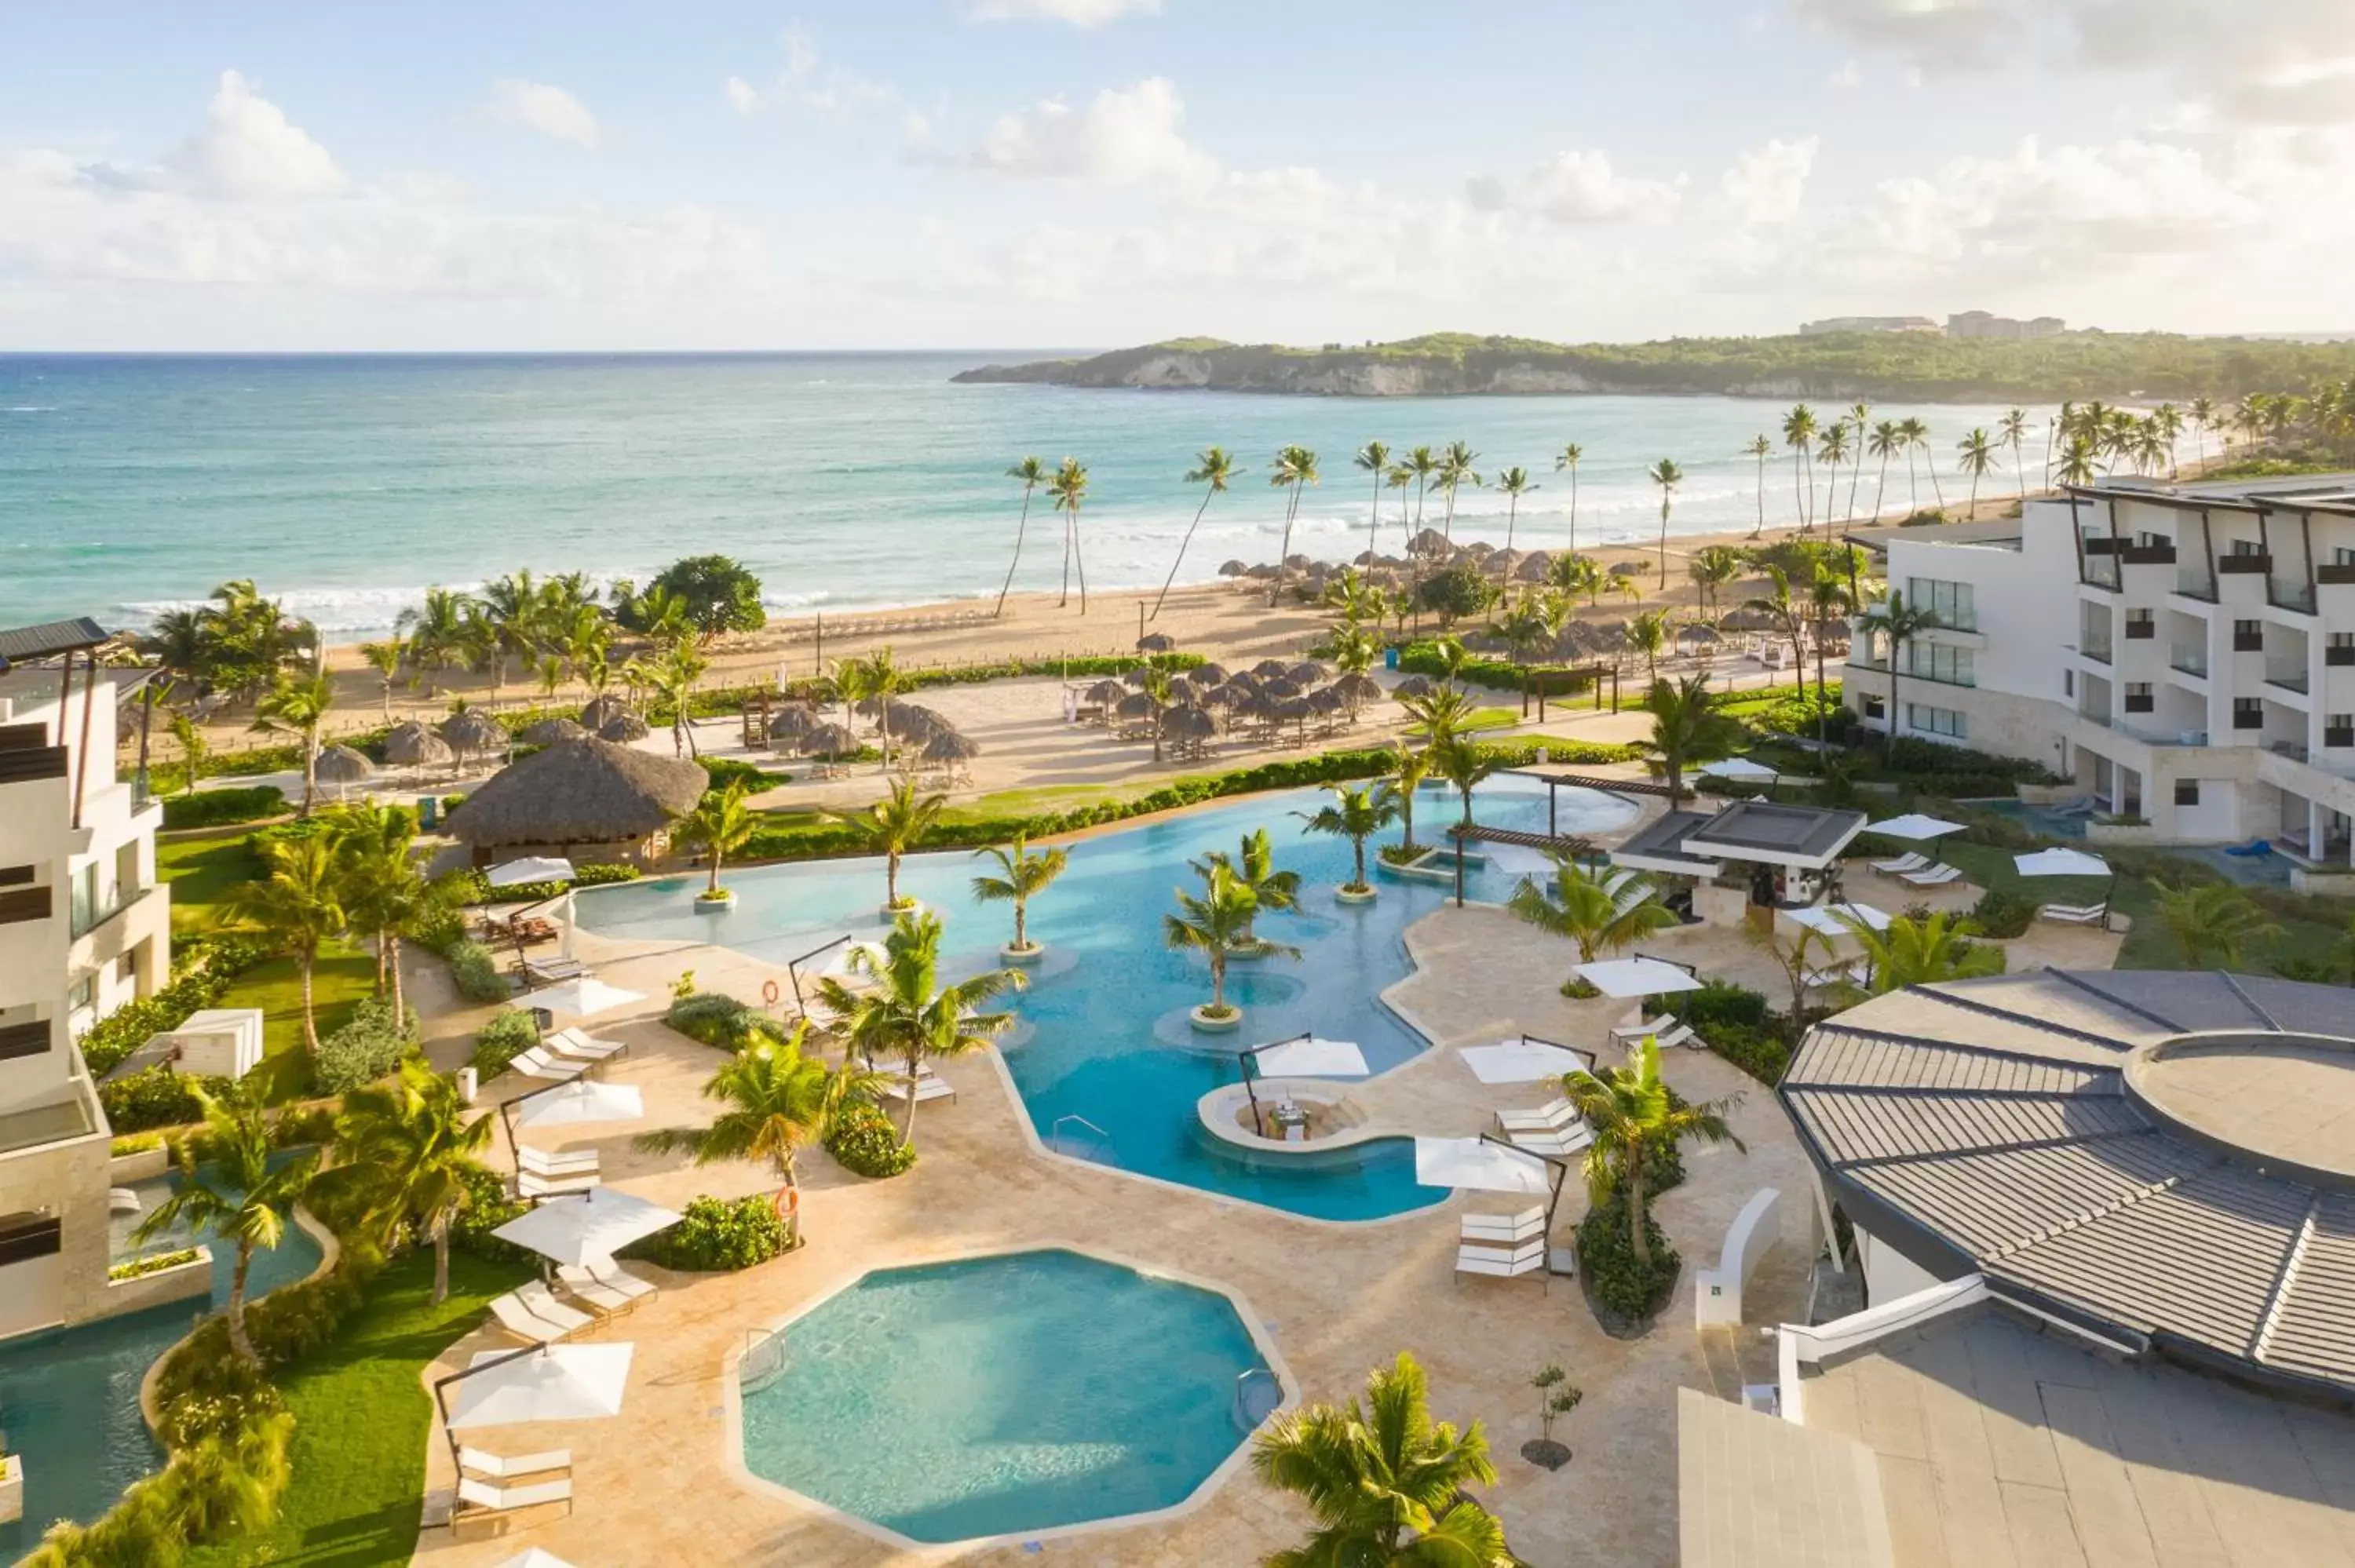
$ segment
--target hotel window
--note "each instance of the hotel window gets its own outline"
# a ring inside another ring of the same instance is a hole
[[[69,883],[70,903],[69,920],[72,934],[78,937],[89,929],[100,904],[98,863],[94,860],[72,875]]]
[[[2343,567],[2355,566],[2355,547],[2339,546],[2333,549],[2333,564]]]
[[[2263,699],[2252,697],[2235,697],[2233,701],[2232,724],[2234,729],[2262,729],[2264,722]]]
[[[95,1004],[97,975],[96,971],[91,971],[74,982],[68,992],[67,1002],[69,1012],[91,1009]]]
[[[2355,714],[2333,714],[2326,716],[2324,730],[2324,746],[2331,747],[2355,747]]]
[[[2175,782],[2173,789],[2174,804],[2179,807],[2197,807],[2200,802],[2200,785],[2197,779],[2181,779]]]
[[[2262,621],[2255,620],[2234,620],[2232,644],[2235,652],[2262,652],[2264,647],[2263,628]]]
[[[2147,609],[2130,609],[2126,612],[2124,632],[2127,639],[2155,639],[2156,628],[2154,612]]]
[[[1967,738],[1966,716],[1957,711],[1909,701],[1906,705],[1908,727],[1914,731],[1958,739]]]
[[[2327,635],[2325,652],[2325,664],[2334,666],[2355,666],[2355,632],[2331,632]]]
[[[2261,541],[2243,538],[2231,540],[2228,554],[2236,556],[2251,556],[2264,554]]]
[[[1907,673],[1913,676],[1939,683],[1965,686],[1975,686],[1974,652],[1969,649],[1912,641],[1907,645]]]
[[[2146,682],[2127,682],[2124,687],[2124,711],[2130,713],[2148,713],[2154,711],[2154,699],[2152,683]]]
[[[1926,609],[1936,615],[1941,627],[1961,630],[1977,630],[1973,584],[1942,579],[1909,577],[1906,590],[1906,601],[1914,607]]]

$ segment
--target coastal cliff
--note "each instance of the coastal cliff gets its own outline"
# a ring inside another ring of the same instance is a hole
[[[1516,338],[1438,334],[1386,344],[1315,348],[1182,338],[1087,357],[986,366],[957,373],[954,382],[1351,397],[1581,394],[1706,395],[1784,398],[1958,401],[2219,397],[2355,376],[2355,343],[2321,344],[2084,332],[2030,341],[1953,339],[1923,334],[1866,334],[1564,345]]]

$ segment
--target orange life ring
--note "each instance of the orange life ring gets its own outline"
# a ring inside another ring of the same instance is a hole
[[[773,978],[763,982],[762,994],[764,1004],[770,1007],[777,1006],[782,993],[779,985]]]
[[[782,1189],[773,1202],[773,1206],[779,1217],[789,1224],[798,1221],[799,1192],[797,1188]]]

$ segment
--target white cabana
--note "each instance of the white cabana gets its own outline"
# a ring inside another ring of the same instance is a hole
[[[1918,812],[1909,813],[1868,825],[1865,832],[1913,841],[1925,841],[1960,831],[1964,825]]]
[[[1524,1151],[1480,1138],[1417,1137],[1414,1140],[1416,1180],[1420,1185],[1551,1197],[1553,1190],[1551,1170],[1544,1160]]]
[[[643,994],[626,991],[585,975],[516,997],[510,1005],[520,1008],[539,1008],[561,1017],[586,1017],[644,1000]]]
[[[514,1119],[521,1126],[544,1128],[636,1120],[644,1117],[643,1093],[637,1086],[606,1083],[583,1077],[524,1097],[514,1104]]]
[[[1700,990],[1704,982],[1682,967],[1647,958],[1635,958],[1604,960],[1576,966],[1574,971],[1605,995],[1614,998],[1641,997]]]
[[[1855,935],[1854,927],[1839,916],[1849,916],[1870,930],[1878,932],[1888,928],[1891,919],[1887,914],[1869,905],[1843,903],[1781,911],[1795,923],[1828,937],[1838,938]]]
[[[1490,1044],[1463,1047],[1459,1054],[1481,1084],[1506,1085],[1558,1079],[1570,1073],[1591,1071],[1591,1062],[1568,1047],[1537,1041],[1509,1040]]]
[[[512,860],[492,868],[485,874],[487,886],[497,888],[556,882],[570,882],[576,878],[576,869],[569,858],[527,856]]]
[[[1370,1070],[1360,1048],[1353,1043],[1312,1036],[1284,1041],[1243,1053],[1252,1061],[1257,1074],[1263,1077],[1310,1076],[1356,1077],[1367,1075]]]
[[[2112,867],[2101,858],[2066,847],[2053,847],[2042,851],[2015,855],[2016,869],[2022,876],[2075,876],[2098,877],[2111,874]]]
[[[582,1193],[547,1199],[495,1231],[492,1234],[549,1258],[562,1266],[608,1260],[621,1248],[681,1221],[680,1213],[613,1187],[600,1186]]]
[[[1742,782],[1761,782],[1771,783],[1780,777],[1777,770],[1745,758],[1730,758],[1700,765],[1695,771],[1701,775]]]
[[[545,1345],[527,1352],[485,1351],[475,1354],[467,1373],[455,1380],[446,1425],[451,1429],[608,1417],[620,1414],[634,1345],[623,1342]]]

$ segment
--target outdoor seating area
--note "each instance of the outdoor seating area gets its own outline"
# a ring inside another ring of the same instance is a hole
[[[1359,723],[1365,708],[1386,695],[1380,684],[1361,673],[1335,673],[1316,661],[1266,660],[1234,673],[1212,662],[1172,673],[1142,667],[1121,677],[1066,687],[1065,713],[1068,722],[1100,726],[1121,741],[1156,745],[1163,758],[1198,759],[1220,749],[1295,747],[1341,733]]]

